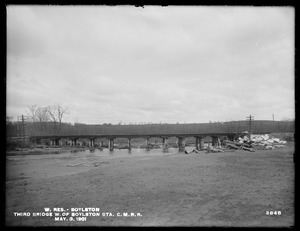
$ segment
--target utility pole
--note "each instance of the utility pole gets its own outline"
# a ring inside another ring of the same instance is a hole
[[[273,120],[273,124],[272,128],[273,126],[272,132],[276,131],[275,130],[275,125],[274,116],[274,112],[272,115]]]
[[[249,134],[249,141],[251,139],[251,135],[253,130],[253,122],[254,116],[249,115],[251,116],[245,118],[249,121],[247,121],[247,125],[249,126],[249,132],[248,130]]]
[[[25,131],[24,122],[24,118],[23,113],[21,119],[22,117],[22,136],[23,146],[25,143]]]
[[[26,137],[26,129],[25,118],[22,114],[21,116],[18,116],[18,121],[17,132],[17,136],[21,138],[22,144],[25,145],[26,139],[25,141]]]

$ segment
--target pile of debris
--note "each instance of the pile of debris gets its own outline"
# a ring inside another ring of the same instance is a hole
[[[248,136],[240,137],[234,141],[227,140],[223,140],[221,141],[222,145],[217,147],[213,147],[209,145],[209,146],[200,150],[206,150],[205,154],[206,153],[210,153],[225,152],[229,151],[230,152],[233,150],[243,150],[253,152],[255,152],[255,150],[268,150],[278,148],[284,148],[287,142],[279,139],[280,138],[272,138],[267,134],[264,135],[251,135],[251,139],[250,140]],[[195,149],[191,151],[189,151],[185,150],[185,154],[200,153],[202,152],[200,151]]]
[[[198,153],[199,154],[201,152],[195,149],[191,151],[189,151],[185,150],[185,154]]]
[[[214,147],[208,146],[206,152],[205,151],[206,155],[208,153],[213,153],[224,152],[225,151],[224,147]]]
[[[248,151],[254,151],[254,149],[263,150],[267,150],[277,148],[281,148],[285,147],[286,141],[283,141],[278,138],[270,138],[268,134],[264,134],[266,135],[251,135],[251,139],[250,140],[248,136],[240,137],[239,137],[237,141],[233,142],[233,141],[224,140],[225,145],[230,148],[233,149],[242,149]]]
[[[254,147],[250,144],[246,142],[245,143],[243,142],[237,142],[226,140],[224,140],[225,146],[231,149],[238,150],[236,149],[241,149],[247,151],[254,152]]]
[[[194,153],[199,154],[203,153],[202,151],[206,150],[205,153],[205,154],[210,153],[226,152],[232,151],[229,149],[231,148],[225,147],[220,147],[222,146],[216,147],[209,146],[203,149],[199,150],[193,149],[195,150],[189,151],[185,150],[185,154],[190,154]]]

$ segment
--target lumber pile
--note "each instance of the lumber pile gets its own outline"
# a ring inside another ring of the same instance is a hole
[[[213,147],[209,146],[205,149],[205,151],[206,149],[205,154],[212,153],[217,153],[230,152],[233,150],[227,147],[223,147],[219,146],[220,147]],[[195,150],[189,151],[185,150],[185,154],[190,154],[194,153],[199,154],[205,153],[198,150],[194,149]],[[202,150],[203,152],[203,149]]]
[[[239,149],[247,151],[254,152],[254,148],[251,144],[247,143],[235,142],[227,140],[224,141],[226,147],[228,147],[228,148],[237,150]]]
[[[240,149],[253,152],[255,150],[253,149],[264,150],[271,150],[277,148],[284,148],[286,143],[286,141],[281,140],[277,138],[270,138],[268,134],[264,134],[266,135],[251,135],[251,139],[250,140],[248,136],[240,137],[239,137],[237,141],[232,142],[234,141],[225,140],[224,142],[227,147],[235,150]]]
[[[209,146],[206,148],[206,152],[204,153],[212,153],[227,152],[227,151],[231,152],[234,150],[242,150],[251,152],[255,152],[255,150],[271,150],[277,148],[284,148],[287,142],[279,139],[277,138],[270,138],[267,134],[265,135],[251,135],[251,139],[248,138],[248,136],[241,137],[237,138],[239,139],[234,141],[226,140],[222,140],[222,146],[215,147]],[[185,154],[189,154],[196,153],[200,154],[201,152],[195,149],[191,151],[189,151],[185,150]]]

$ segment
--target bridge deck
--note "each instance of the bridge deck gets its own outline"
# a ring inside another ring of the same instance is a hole
[[[167,137],[204,137],[209,136],[213,137],[228,136],[232,136],[236,135],[245,134],[246,133],[199,133],[195,134],[143,134],[145,135],[139,134],[128,135],[124,134],[106,135],[102,134],[96,135],[58,135],[38,136],[30,136],[31,139],[81,139],[79,138],[85,139],[83,138],[90,139],[95,139],[100,138],[98,139],[105,138],[109,139],[122,138],[141,138],[160,137],[158,138]]]

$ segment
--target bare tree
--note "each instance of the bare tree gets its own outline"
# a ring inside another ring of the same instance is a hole
[[[57,121],[56,112],[56,107],[54,106],[47,106],[47,112],[49,116],[49,119],[54,122],[55,126]]]
[[[54,122],[54,128],[56,132],[60,132],[62,123],[63,116],[68,113],[68,107],[58,104],[56,105],[52,105],[47,107],[47,109],[46,109],[49,116],[50,120]]]
[[[30,121],[35,122],[36,120],[36,115],[37,105],[28,105],[27,107],[29,111],[26,111],[27,114]]]
[[[64,106],[62,106],[58,104],[57,106],[56,104],[57,111],[58,121],[61,125],[62,121],[62,119],[65,113],[66,115],[68,112],[68,107]]]
[[[39,122],[45,122],[49,121],[49,116],[47,111],[47,107],[38,107],[36,110],[36,114],[35,112],[36,117]]]

